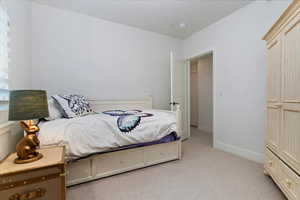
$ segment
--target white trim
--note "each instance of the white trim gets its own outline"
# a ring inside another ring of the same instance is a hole
[[[215,142],[215,148],[223,151],[228,152],[233,154],[247,159],[253,161],[260,163],[263,163],[264,157],[262,153],[259,153],[251,151],[250,150],[241,148],[233,145],[227,144],[224,143],[217,140]]]
[[[190,126],[191,122],[190,115],[190,65],[190,60],[186,60],[185,63],[186,70],[185,80],[186,84],[185,93],[185,105],[186,111],[185,109],[186,118],[187,122],[186,122],[188,134],[188,138],[190,138]]]
[[[209,133],[213,133],[211,129],[207,127],[197,125],[198,130]]]
[[[216,83],[215,69],[217,65],[216,64],[216,49],[214,48],[209,48],[196,54],[192,56],[184,58],[188,61],[188,68],[190,68],[190,60],[195,59],[193,58],[204,56],[209,54],[212,53],[213,61],[212,65],[213,67],[212,71],[213,85],[213,117],[212,130],[208,132],[211,132],[213,136],[213,147],[215,147],[216,139],[215,134],[216,136],[215,129],[215,119],[216,97],[217,97],[216,90],[216,86],[215,81]],[[188,86],[188,90],[189,92],[186,93],[187,97],[188,109],[188,116],[190,116],[190,85],[189,86],[190,80],[190,75],[186,75],[186,79]]]
[[[171,50],[170,55],[170,85],[171,83],[170,87],[171,85],[170,103],[174,102],[173,89],[174,91],[173,85],[173,81],[174,75],[173,77],[174,65],[173,61],[174,55],[173,57],[173,53]],[[171,104],[171,109],[173,109],[173,107]]]

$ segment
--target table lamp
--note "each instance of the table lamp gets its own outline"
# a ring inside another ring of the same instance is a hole
[[[40,143],[36,134],[39,130],[39,128],[34,122],[34,120],[44,118],[49,116],[47,96],[46,91],[38,90],[16,90],[10,91],[9,108],[9,121],[20,121],[20,126],[26,131],[26,136],[20,140],[16,147],[17,154],[17,158],[15,159],[15,163],[20,164],[33,162],[42,158],[43,156],[42,154],[36,151],[36,150]]]

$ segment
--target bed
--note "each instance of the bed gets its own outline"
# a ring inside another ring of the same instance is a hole
[[[106,101],[90,100],[91,106],[96,113],[86,116],[73,119],[63,119],[42,123],[40,126],[41,130],[39,134],[39,138],[41,142],[41,146],[62,145],[66,146],[67,172],[67,186],[71,186],[109,176],[173,160],[181,159],[181,141],[180,137],[181,133],[181,125],[180,109],[178,105],[176,112],[152,109],[152,98],[150,97],[141,100],[119,101]],[[122,126],[123,120],[128,123],[134,127],[134,132],[126,126]],[[119,112],[127,112],[123,115],[118,115]],[[131,115],[127,115],[128,111]],[[110,134],[115,132],[115,135]]]

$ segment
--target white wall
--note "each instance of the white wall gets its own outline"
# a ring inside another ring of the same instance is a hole
[[[183,53],[185,58],[189,58],[213,49],[215,50],[214,59],[214,137],[214,143],[216,147],[247,157],[253,160],[262,161],[262,155],[265,131],[266,105],[266,52],[265,43],[261,39],[270,27],[281,14],[288,5],[290,1],[256,1],[204,29],[185,40],[183,46]]]
[[[190,73],[190,125],[198,127],[198,89],[198,69],[197,62],[192,62],[190,68],[191,66]]]
[[[212,77],[213,65],[212,67],[213,62],[213,58],[211,54],[210,55],[203,57],[198,60],[198,88],[197,86],[198,92],[198,129],[202,130],[206,132],[212,132],[213,120],[213,93],[212,95],[213,89],[213,82]]]
[[[48,90],[49,94],[60,93],[78,93],[86,95],[90,98],[105,99],[129,99],[143,97],[148,95],[152,95],[154,100],[154,107],[159,108],[169,108],[170,86],[169,53],[171,49],[180,54],[179,50],[181,41],[173,38],[127,26],[114,23],[102,20],[72,12],[38,4],[32,2],[32,74],[34,78],[32,84],[34,88],[39,88]]]
[[[5,1],[11,21],[11,25],[10,40],[11,38],[10,47],[11,51],[10,56],[11,61],[9,65],[9,71],[10,89],[31,89],[31,3],[25,0],[7,0]]]
[[[10,57],[11,61],[9,64],[9,89],[31,89],[31,3],[27,1],[23,0],[6,0],[5,5],[8,11],[10,18],[11,31],[10,32]],[[7,155],[15,150],[15,145],[19,140],[22,136],[22,131],[17,123],[7,123],[7,110],[2,110],[1,108],[0,113],[0,161]]]

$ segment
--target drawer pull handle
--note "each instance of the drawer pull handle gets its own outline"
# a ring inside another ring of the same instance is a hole
[[[11,200],[31,200],[45,196],[46,190],[42,188],[40,188],[36,189],[36,190],[21,194],[17,193],[13,195],[8,199]]]
[[[271,160],[269,163],[269,167],[272,167],[273,166],[273,162]]]
[[[282,103],[276,103],[273,105],[277,108],[279,108],[283,107],[283,104]]]
[[[68,173],[62,173],[58,176],[63,177],[67,176]]]
[[[289,189],[290,187],[291,189],[292,183],[288,178],[286,181],[286,184]]]

